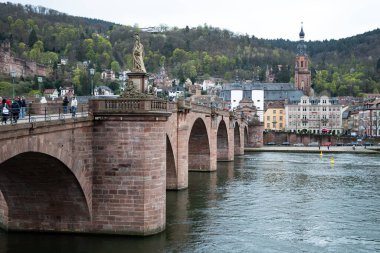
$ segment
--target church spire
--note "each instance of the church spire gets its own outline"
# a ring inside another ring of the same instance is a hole
[[[309,61],[308,56],[306,52],[307,47],[305,43],[304,38],[305,34],[303,28],[303,21],[301,24],[301,30],[299,34],[300,40],[297,46],[297,53],[295,59],[295,79],[294,77],[295,86],[298,90],[302,90],[304,94],[310,96],[311,93],[312,95],[311,80],[311,73],[309,69]]]
[[[297,46],[297,54],[300,55],[306,55],[306,51],[307,47],[304,42],[305,32],[304,34],[303,26],[303,22],[301,22],[301,30],[299,34],[300,40]]]
[[[300,40],[304,40],[305,32],[304,34],[303,27],[303,22],[301,22],[301,30],[299,34]]]

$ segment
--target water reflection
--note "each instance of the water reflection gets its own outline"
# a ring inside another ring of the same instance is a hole
[[[167,230],[161,234],[144,238],[104,236],[31,234],[10,234],[0,233],[0,251],[9,253],[30,251],[45,252],[267,252],[380,252],[380,156],[334,154],[334,163],[332,167],[330,155],[307,154],[255,153],[239,157],[233,162],[218,163],[218,170],[212,173],[192,172],[189,176],[189,188],[185,191],[167,191]]]

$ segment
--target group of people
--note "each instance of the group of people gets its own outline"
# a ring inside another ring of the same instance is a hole
[[[65,96],[63,100],[63,110],[64,114],[68,113],[68,107],[73,118],[74,117],[75,117],[77,109],[78,103],[78,102],[75,96],[71,98],[71,103],[69,100],[67,96]],[[69,102],[70,104],[70,109],[69,106]]]
[[[3,125],[8,123],[9,120],[11,124],[17,123],[18,120],[25,118],[26,114],[27,103],[26,102],[25,97],[16,97],[12,100],[11,98],[3,97],[0,96],[0,106],[1,124]],[[78,102],[75,96],[71,98],[71,102],[66,95],[63,100],[63,112],[66,114],[69,110],[73,117],[75,118],[78,105]]]
[[[26,114],[26,101],[24,97],[17,97],[12,100],[9,98],[4,97],[4,98],[0,97],[0,110],[2,118],[1,123],[2,124],[7,124],[9,118],[11,123],[17,123],[18,120],[24,118]]]

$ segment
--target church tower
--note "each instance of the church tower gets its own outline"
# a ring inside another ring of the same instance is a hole
[[[302,90],[304,94],[308,96],[312,95],[311,82],[311,73],[309,69],[309,61],[308,56],[306,52],[307,47],[304,42],[304,38],[305,34],[303,30],[303,26],[301,23],[301,30],[299,34],[299,36],[300,40],[297,46],[297,53],[295,59],[295,88]]]

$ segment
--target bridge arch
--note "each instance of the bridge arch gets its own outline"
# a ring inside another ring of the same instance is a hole
[[[230,160],[229,155],[229,140],[228,135],[227,126],[224,120],[221,120],[218,127],[217,134],[217,160],[220,161],[226,161]]]
[[[87,199],[82,187],[71,169],[63,162],[57,158],[45,153],[30,151],[20,153],[4,161],[0,165],[0,187],[3,198],[0,205],[3,216],[3,226],[9,229],[14,230],[23,229],[21,230],[70,231],[83,231],[89,224],[91,220],[91,213]]]
[[[205,122],[202,118],[197,118],[192,126],[189,137],[188,146],[188,171],[198,171],[209,170],[211,166],[210,149],[209,135],[207,129]]]
[[[178,177],[176,162],[173,150],[173,147],[170,140],[168,135],[166,135],[166,189],[177,189],[177,185]]]

